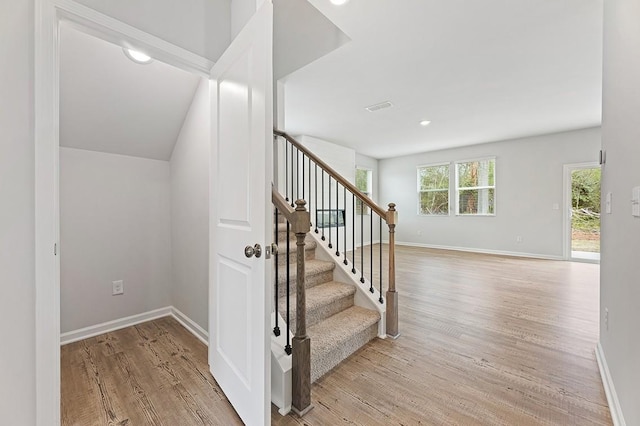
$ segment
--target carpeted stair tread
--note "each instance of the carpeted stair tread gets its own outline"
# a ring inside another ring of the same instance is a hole
[[[278,224],[278,241],[284,243],[282,244],[286,243],[286,224]],[[314,230],[310,230],[305,240],[308,244],[311,241],[315,241],[315,239],[310,235],[313,231]],[[296,240],[296,234],[292,231],[294,230],[290,230],[289,237],[289,238],[292,242]]]
[[[314,259],[305,261],[306,288],[309,288],[319,284],[325,283],[333,280],[333,271],[335,268],[335,263],[328,261]],[[297,269],[295,264],[290,265],[289,278],[292,291],[295,291],[295,287],[297,274]],[[281,289],[286,285],[286,268],[282,267],[278,277],[278,284]],[[283,289],[283,293],[278,296],[286,294]]]
[[[312,382],[319,378],[353,353],[377,335],[377,325],[381,315],[376,311],[357,306],[353,306],[314,325],[308,328],[308,334],[311,339],[311,356]]]
[[[356,289],[355,287],[341,282],[332,281],[315,286],[306,290],[307,323],[307,327],[310,327],[317,323],[350,307],[353,306],[353,299]],[[291,331],[295,334],[296,302],[296,293],[292,292],[290,296],[290,305]],[[285,317],[286,313],[286,296],[279,298],[279,310]]]
[[[315,258],[315,250],[317,246],[317,242],[312,238],[305,240],[305,260],[311,260]],[[278,241],[278,265],[285,265],[287,261],[286,250],[286,242],[282,241]],[[295,263],[297,260],[297,246],[294,240],[289,247],[289,263]]]

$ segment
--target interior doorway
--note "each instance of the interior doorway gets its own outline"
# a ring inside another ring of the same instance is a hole
[[[124,47],[134,42],[113,43],[102,33],[92,33],[63,21],[59,27],[59,126],[58,169],[60,289],[60,421],[62,425],[84,423],[89,419],[109,419],[116,423],[123,422],[141,423],[146,412],[154,422],[170,421],[163,407],[173,405],[172,412],[180,412],[179,396],[162,395],[162,405],[153,391],[156,382],[162,379],[162,371],[151,368],[135,350],[142,346],[161,354],[160,342],[183,351],[198,347],[200,369],[207,369],[206,358],[197,339],[207,343],[208,299],[208,270],[209,106],[209,78]],[[141,412],[125,382],[119,382],[118,373],[125,366],[110,355],[118,353],[131,368],[130,378],[137,381],[137,390],[148,402]],[[182,323],[189,346],[167,337],[179,336],[176,325]],[[147,336],[137,346],[123,343],[141,335]],[[97,403],[94,394],[110,402],[106,405]],[[209,400],[223,391],[218,387],[215,394],[207,390]],[[111,383],[110,388],[97,386],[96,382]],[[199,411],[212,406],[201,401]]]
[[[600,165],[596,163],[585,163],[565,166],[566,187],[566,213],[567,231],[566,235],[567,245],[566,251],[568,259],[576,261],[599,263],[600,259],[600,224],[601,202],[601,172]]]
[[[62,94],[63,79],[71,74],[64,73],[61,34],[67,30],[79,32],[85,42],[88,35],[105,44],[109,44],[119,59],[133,67],[150,70],[154,64],[135,64],[126,56],[125,48],[134,47],[142,49],[156,60],[183,72],[194,74],[195,82],[185,84],[192,87],[203,77],[206,95],[205,104],[209,105],[208,80],[212,62],[158,38],[72,2],[43,1],[37,9],[40,24],[36,29],[35,94],[36,140],[36,203],[37,207],[36,249],[38,253],[36,265],[36,377],[37,425],[60,425],[61,404],[60,345],[64,338],[67,342],[122,325],[133,320],[151,319],[152,315],[175,316],[171,305],[156,309],[152,305],[143,306],[143,315],[131,315],[123,310],[130,308],[129,300],[135,299],[145,303],[158,295],[143,291],[141,282],[158,282],[153,275],[150,279],[125,278],[123,288],[121,275],[102,280],[99,290],[111,302],[118,300],[120,321],[97,317],[112,311],[106,303],[93,303],[94,310],[87,313],[84,293],[71,291],[69,295],[76,314],[85,309],[82,315],[67,318],[64,330],[70,333],[61,337],[61,257],[70,260],[72,240],[68,234],[61,245],[61,228],[64,224],[60,204],[65,202],[68,213],[78,203],[84,208],[96,207],[72,186],[70,182],[101,202],[104,186],[112,189],[110,207],[122,208],[122,216],[132,213],[143,217],[142,226],[164,229],[165,237],[169,229],[168,187],[170,172],[166,158],[145,158],[141,152],[109,152],[98,143],[106,139],[110,148],[132,149],[134,144],[110,130],[119,130],[118,125],[110,126],[109,133],[91,125],[88,118],[104,119],[130,111],[134,120],[139,120],[144,128],[155,131],[163,126],[150,126],[143,120],[154,112],[147,108],[143,117],[133,111],[133,102],[98,102],[95,108],[83,112],[80,104],[67,108],[63,103],[72,99],[68,90]],[[100,218],[85,214],[79,219],[67,215],[66,222],[76,227],[72,234],[87,240],[97,228],[103,232],[99,239],[94,237],[91,248],[103,246],[104,235],[111,237],[116,234],[107,228],[119,225],[120,234],[137,233],[134,237],[120,240],[108,256],[95,257],[97,263],[88,266],[91,273],[103,272],[104,265],[128,261],[126,251],[143,242],[149,250],[134,250],[144,254],[153,251],[165,251],[164,262],[168,262],[166,239],[154,245],[155,232],[141,232],[143,227],[109,217],[103,209]],[[112,95],[116,73],[86,73],[85,69],[97,53],[91,48],[84,57],[71,63],[85,81],[95,79],[101,86],[81,94],[85,100],[96,100],[98,91],[103,95]],[[91,134],[92,146],[64,146],[71,139],[81,140],[89,138],[72,138],[73,132],[63,129],[65,120],[70,118],[76,123],[75,131],[86,130]],[[128,274],[130,270],[158,275],[145,259],[122,272]],[[97,176],[100,170],[94,169],[84,160],[90,157],[103,166],[101,170],[116,171],[110,176]],[[149,178],[144,182],[128,179],[122,182],[126,172],[138,173]],[[145,95],[133,87],[118,84],[116,89],[128,89],[142,101]],[[88,222],[90,233],[77,232],[82,221]],[[154,150],[158,137],[152,137],[145,149]],[[164,94],[184,84],[172,84],[170,88],[161,87]],[[71,86],[77,90],[83,82],[72,78]],[[192,91],[184,96],[186,107],[192,102]],[[93,314],[89,328],[79,323]],[[142,163],[153,173],[145,174],[141,168],[133,167]],[[209,145],[208,119],[205,124],[207,153]],[[135,137],[132,125],[122,126]],[[203,186],[208,190],[208,168]],[[204,312],[201,322],[206,325],[208,313]],[[126,170],[117,168],[125,163],[132,165]],[[146,198],[137,200],[136,195],[141,191]],[[76,249],[76,255],[85,256],[89,254]],[[62,194],[60,180],[67,183]],[[209,257],[204,255],[206,272]],[[206,310],[208,301],[205,293],[203,297]],[[145,216],[149,211],[155,216],[151,219]],[[116,178],[123,184],[117,189]],[[208,290],[208,276],[203,283]],[[79,299],[74,305],[71,296]],[[144,88],[150,81],[144,78]],[[61,180],[60,171],[67,174]],[[137,207],[143,204],[147,207],[142,210]],[[204,239],[208,246],[208,231]],[[108,106],[106,112],[98,108]],[[208,153],[204,157],[208,167]],[[88,174],[93,180],[84,179]]]

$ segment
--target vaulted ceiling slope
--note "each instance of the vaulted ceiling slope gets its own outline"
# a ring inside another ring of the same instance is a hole
[[[199,77],[158,61],[147,64],[138,64],[126,57],[121,47],[65,26],[61,30],[60,75],[60,146],[161,160],[169,160],[199,81]]]
[[[351,42],[288,76],[285,80],[286,130],[293,134],[307,134],[354,148],[359,152],[378,158],[384,158],[453,147],[594,126],[601,123],[602,0],[486,0],[480,1],[458,0],[351,0],[342,6],[334,6],[327,0],[309,0],[351,38]],[[370,113],[364,107],[389,100],[394,107]],[[420,120],[431,120],[426,128],[419,125]]]

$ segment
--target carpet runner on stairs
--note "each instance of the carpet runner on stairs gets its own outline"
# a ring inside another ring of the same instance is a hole
[[[377,336],[380,314],[376,311],[354,305],[354,296],[357,289],[352,285],[334,281],[335,263],[316,259],[315,252],[318,242],[309,234],[305,240],[305,256],[307,320],[307,332],[311,339],[311,381],[314,382],[371,340]],[[279,248],[278,263],[278,310],[286,320],[286,224],[278,223]],[[296,270],[295,266],[296,252],[295,235],[291,232],[289,245],[290,313],[290,332],[295,335],[296,319]]]

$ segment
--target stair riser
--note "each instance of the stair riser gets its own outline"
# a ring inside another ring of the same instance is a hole
[[[327,305],[321,306],[315,309],[307,309],[307,327],[310,327],[329,317],[338,313],[354,305],[354,294],[336,300]],[[290,320],[291,324],[290,328],[292,333],[295,334],[296,326],[296,307],[291,305]],[[286,318],[286,312],[282,311],[281,314],[283,318]]]
[[[362,331],[353,335],[345,344],[341,345],[330,352],[321,356],[314,352],[313,339],[311,341],[311,382],[314,382],[330,371],[342,361],[354,353],[359,349],[377,336],[378,328],[378,324],[375,323]]]
[[[305,285],[306,288],[310,288],[317,285],[328,282],[333,280],[333,269],[328,271],[322,272],[315,274],[311,275],[307,274]],[[279,277],[278,293],[278,297],[282,297],[286,295],[286,277],[282,276],[284,277]],[[290,294],[294,294],[296,291],[296,280],[294,276],[290,282]]]
[[[286,243],[286,238],[287,234],[286,230],[282,230],[278,232],[278,242],[284,244]],[[295,244],[296,238],[297,238],[295,233],[291,231],[289,233],[289,238],[292,243]],[[306,237],[306,240],[308,243],[311,237]]]
[[[310,260],[315,259],[315,245],[309,245],[309,244],[305,246],[305,260]],[[297,259],[297,247],[294,245],[290,250],[289,263],[292,264],[296,263]],[[285,252],[278,254],[278,265],[282,267],[282,266],[286,265],[287,261],[287,257]]]

